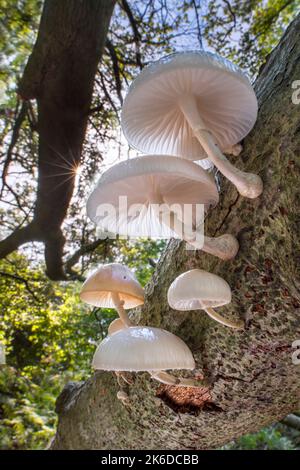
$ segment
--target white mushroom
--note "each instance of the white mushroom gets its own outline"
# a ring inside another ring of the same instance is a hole
[[[257,118],[257,100],[249,79],[240,69],[229,61],[215,54],[202,51],[195,51],[170,55],[146,67],[135,80],[131,86],[123,105],[122,114],[122,127],[126,138],[131,145],[144,153],[150,153],[176,155],[195,160],[208,157],[226,178],[234,184],[241,195],[251,198],[259,197],[263,188],[261,178],[257,175],[240,171],[229,162],[222,152],[236,144],[250,132]]]
[[[111,335],[124,328],[126,328],[126,326],[122,320],[120,319],[122,318],[116,318],[118,319],[114,319],[110,324],[108,328],[108,334]]]
[[[91,305],[106,308],[115,308],[119,314],[120,318],[126,326],[130,326],[131,323],[125,310],[136,307],[144,303],[144,293],[143,289],[129,268],[118,263],[110,263],[102,266],[98,269],[84,282],[80,295],[81,300]]]
[[[141,326],[135,327],[126,328],[106,337],[99,345],[93,357],[92,366],[97,370],[102,370],[120,372],[128,371],[133,372],[148,371],[152,377],[161,382],[172,385],[185,386],[199,386],[200,382],[192,379],[178,378],[171,375],[165,370],[184,369],[191,370],[195,368],[195,364],[193,356],[187,345],[179,338],[173,334],[163,329]]]
[[[243,322],[234,322],[224,318],[217,313],[213,308],[225,305],[231,302],[231,290],[229,284],[222,278],[214,274],[198,269],[193,269],[182,274],[177,277],[170,286],[168,292],[168,302],[171,308],[181,311],[196,310],[205,310],[209,316],[221,324],[237,329],[243,329]]]
[[[103,230],[125,236],[170,238],[175,234],[197,248],[224,259],[232,259],[238,251],[238,241],[231,235],[226,234],[217,238],[201,237],[201,243],[194,228],[197,224],[196,215],[197,205],[203,205],[205,210],[217,204],[219,198],[217,188],[212,176],[195,163],[181,158],[163,155],[148,155],[121,162],[108,169],[100,178],[96,187],[90,196],[87,203],[87,215]],[[194,208],[189,227],[184,218],[185,211],[187,206]],[[109,207],[114,210],[107,213]]]

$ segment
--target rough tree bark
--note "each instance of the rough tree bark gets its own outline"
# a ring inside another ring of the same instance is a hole
[[[37,40],[24,72],[18,91],[24,100],[36,99],[38,106],[39,155],[38,162],[38,188],[33,220],[29,225],[14,232],[7,238],[0,242],[0,258],[3,258],[23,244],[32,241],[42,241],[45,245],[45,257],[48,276],[52,279],[64,279],[62,255],[65,240],[61,228],[66,215],[73,192],[76,170],[80,163],[80,159],[91,101],[94,80],[98,64],[101,57],[115,0],[45,0]]]
[[[292,363],[292,342],[300,337],[300,278],[299,273],[300,249],[300,194],[299,189],[300,155],[300,107],[292,103],[292,82],[300,78],[300,16],[295,19],[261,71],[255,85],[260,107],[256,126],[244,142],[244,150],[236,162],[239,167],[258,172],[264,180],[264,194],[256,200],[249,200],[239,197],[234,187],[223,180],[221,202],[207,219],[207,231],[209,235],[217,235],[226,231],[237,235],[241,248],[236,259],[229,262],[222,262],[208,255],[186,251],[183,243],[174,240],[169,243],[147,288],[145,306],[140,310],[132,313],[132,318],[142,324],[165,327],[184,339],[194,352],[198,371],[210,379],[210,387],[200,390],[161,386],[149,379],[148,374],[137,374],[134,385],[124,387],[130,398],[125,405],[116,399],[118,387],[114,374],[98,372],[85,383],[71,384],[65,388],[57,403],[59,422],[56,436],[52,444],[52,449],[198,449],[215,448],[244,433],[253,432],[264,426],[279,420],[299,407],[300,366]],[[230,284],[233,291],[232,305],[221,309],[231,319],[244,318],[246,327],[244,331],[233,331],[217,324],[199,312],[178,312],[170,310],[166,301],[168,286],[180,272],[197,267],[222,275]]]

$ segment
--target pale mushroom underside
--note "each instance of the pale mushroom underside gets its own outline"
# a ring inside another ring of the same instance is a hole
[[[113,294],[118,294],[120,300],[124,302],[123,308],[130,309],[142,304],[144,300],[144,293],[143,289],[131,271],[125,266],[118,263],[110,263],[99,267],[95,272],[90,275],[84,283],[79,297],[85,302],[91,305],[104,308],[115,308],[115,303],[113,298]]]
[[[90,196],[87,203],[87,212],[90,218],[104,231],[137,237],[170,238],[177,235],[165,224],[161,224],[157,216],[157,204],[165,203],[167,212],[171,209],[175,212],[179,220],[188,220],[192,223],[199,222],[200,210],[196,213],[196,207],[203,204],[203,213],[208,207],[217,205],[219,196],[213,177],[199,166],[192,162],[176,157],[163,155],[157,156],[149,155],[121,162],[107,170],[100,178],[96,187]],[[187,211],[191,211],[191,218]]]
[[[156,62],[145,68],[131,86],[123,105],[122,116],[122,126],[124,134],[131,146],[144,153],[165,154],[181,156],[193,160],[207,158],[206,154],[186,120],[179,106],[179,100],[188,95],[194,97],[198,108],[206,128],[212,132],[220,149],[224,150],[241,141],[251,130],[256,120],[257,114],[257,101],[249,79],[240,69],[230,62],[215,54],[200,51],[176,54]]]

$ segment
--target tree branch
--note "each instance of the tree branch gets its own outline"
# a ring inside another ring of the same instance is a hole
[[[16,230],[6,238],[0,242],[0,259],[4,258],[17,249],[21,246],[29,242],[34,241],[40,241],[42,240],[41,236],[38,231],[37,225],[33,222],[24,227]]]
[[[106,246],[107,244],[107,239],[103,240],[102,239],[98,239],[90,243],[82,245],[65,263],[65,270],[68,274],[73,275],[75,274],[72,270],[73,267],[80,259],[84,255],[92,252],[102,245]]]
[[[62,266],[63,249],[65,240],[61,230],[61,226],[66,216],[73,192],[77,166],[80,162],[81,152],[86,130],[95,76],[106,38],[109,23],[116,0],[91,0],[87,2],[79,2],[75,0],[45,0],[37,40],[27,64],[20,84],[19,93],[24,100],[37,99],[38,111],[39,152],[38,159],[38,187],[33,220],[28,226],[16,231],[0,243],[0,257],[4,257],[23,244],[38,239],[45,243],[45,258],[48,276],[54,280],[65,279]]]
[[[116,89],[117,95],[121,105],[123,104],[122,89],[122,84],[120,76],[120,71],[119,67],[118,58],[114,47],[110,40],[106,39],[106,47],[112,60],[113,70],[114,75],[115,79]]]
[[[203,48],[202,35],[201,27],[200,24],[200,20],[198,10],[199,7],[200,9],[200,5],[198,6],[197,7],[196,2],[197,1],[193,0],[192,1],[194,8],[197,24],[197,35],[199,44],[201,49]]]
[[[18,114],[13,127],[11,140],[8,148],[6,158],[3,166],[2,179],[2,187],[0,193],[0,199],[2,199],[3,192],[6,185],[6,179],[11,161],[12,161],[14,148],[18,140],[21,127],[26,116],[27,108],[27,104],[23,101],[19,114]]]
[[[0,275],[4,277],[6,277],[15,280],[24,284],[27,290],[34,299],[36,302],[40,303],[40,299],[36,296],[35,292],[31,289],[30,284],[28,280],[16,275],[9,273],[1,271],[0,270]]]
[[[128,0],[120,0],[121,7],[122,7],[127,16],[133,32],[133,38],[135,43],[136,51],[136,60],[137,66],[142,70],[143,66],[141,59],[140,47],[141,35],[138,30],[138,26],[131,9],[127,1]]]

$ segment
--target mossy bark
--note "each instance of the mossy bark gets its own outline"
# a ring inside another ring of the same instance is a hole
[[[58,401],[59,421],[57,433],[52,445],[54,449],[195,449],[215,448],[245,433],[251,432],[279,420],[299,407],[300,366],[292,363],[292,342],[300,338],[300,279],[299,272],[300,250],[300,178],[300,106],[292,103],[292,81],[300,79],[300,16],[295,19],[261,71],[255,85],[259,103],[259,115],[254,129],[244,142],[244,149],[239,158],[231,157],[239,168],[260,174],[264,182],[264,193],[256,200],[243,199],[227,181],[222,180],[220,204],[207,216],[206,233],[211,236],[227,232],[238,236],[240,250],[235,260],[226,263],[203,253],[187,251],[184,244],[174,240],[170,242],[147,289],[145,306],[132,314],[133,318],[141,324],[164,327],[184,339],[194,352],[198,371],[210,379],[210,387],[194,394],[175,387],[160,386],[145,374],[138,374],[134,384],[124,388],[130,398],[124,405],[115,397],[119,387],[113,373],[97,373],[86,382],[65,390]],[[215,323],[202,312],[177,312],[170,309],[167,303],[167,289],[177,275],[189,269],[198,267],[213,272],[225,278],[232,287],[233,299],[230,306],[222,308],[222,313],[233,319],[244,318],[245,331],[234,331]]]

